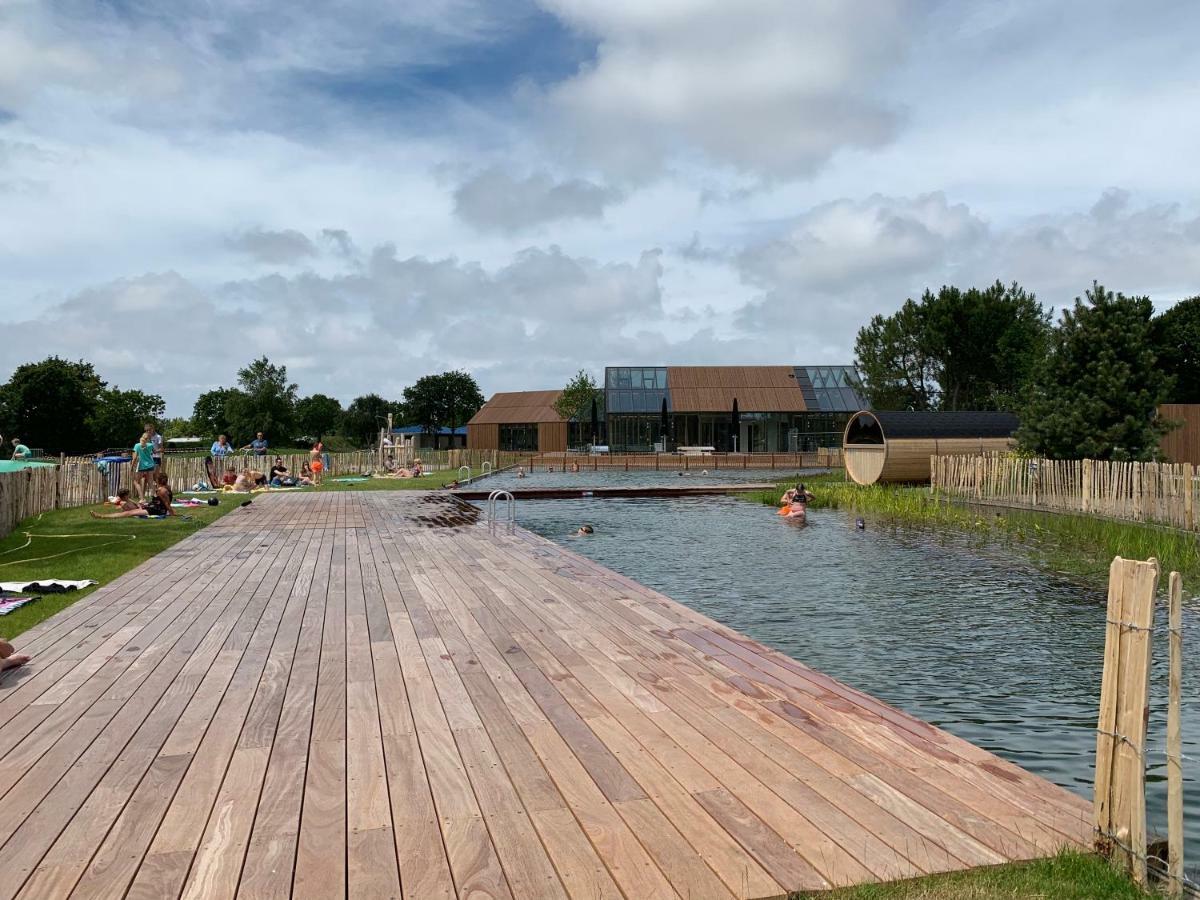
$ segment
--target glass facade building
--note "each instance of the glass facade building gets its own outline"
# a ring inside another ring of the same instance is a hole
[[[669,451],[681,446],[711,447],[718,451],[765,452],[800,452],[841,445],[842,432],[851,415],[866,407],[857,370],[852,366],[795,366],[785,367],[608,367],[605,374],[607,441],[612,452]],[[732,406],[735,397],[739,402],[738,425],[734,430]]]

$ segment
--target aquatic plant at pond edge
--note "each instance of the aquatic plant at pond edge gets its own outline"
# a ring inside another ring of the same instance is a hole
[[[846,510],[880,519],[890,524],[953,531],[1016,546],[1052,570],[1097,581],[1105,579],[1113,555],[1136,559],[1158,558],[1165,571],[1180,571],[1191,595],[1200,591],[1200,536],[1154,525],[1105,519],[1087,515],[1011,509],[984,505],[970,505],[931,495],[928,488],[881,484],[861,486],[834,475],[812,477],[805,481],[816,496],[810,507]],[[767,505],[776,505],[787,484],[781,484],[775,493],[748,495]]]

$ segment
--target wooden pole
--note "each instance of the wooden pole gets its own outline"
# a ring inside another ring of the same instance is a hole
[[[1139,885],[1147,884],[1145,792],[1145,742],[1149,687],[1150,641],[1159,568],[1157,560],[1131,561],[1116,557],[1110,569],[1104,665],[1097,732],[1097,753],[1094,795],[1095,824],[1098,846],[1119,858]]]
[[[1168,832],[1168,891],[1171,896],[1181,897],[1184,870],[1183,791],[1181,717],[1182,647],[1181,578],[1179,572],[1170,572],[1168,600],[1169,606],[1169,683],[1167,728]]]

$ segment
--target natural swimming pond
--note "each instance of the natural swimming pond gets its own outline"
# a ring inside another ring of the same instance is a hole
[[[1099,688],[1105,633],[1105,593],[1045,572],[1003,547],[978,545],[958,536],[880,527],[868,520],[865,532],[854,529],[853,518],[836,511],[812,510],[808,528],[780,521],[771,508],[731,497],[519,501],[518,523],[660,591],[729,626],[1090,798]],[[1200,608],[1191,600],[1184,612],[1184,729],[1186,825],[1192,864],[1200,853],[1200,677],[1192,649],[1200,640]],[[1151,829],[1165,833],[1165,738],[1166,656],[1164,608],[1155,640],[1148,801]],[[594,525],[596,534],[584,539],[569,536],[584,522]],[[622,484],[648,484],[644,472]],[[1200,585],[1184,585],[1190,595],[1200,594]]]

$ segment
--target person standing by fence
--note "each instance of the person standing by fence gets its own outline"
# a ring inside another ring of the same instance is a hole
[[[153,444],[149,433],[143,433],[139,441],[133,448],[133,461],[135,477],[135,485],[140,501],[145,501],[148,494],[153,491],[152,480],[157,467],[153,452]]]
[[[264,433],[260,431],[256,433],[256,437],[247,445],[240,449],[247,450],[252,450],[255,457],[265,457],[269,446],[268,442],[265,438]]]
[[[149,435],[151,444],[153,449],[153,456],[155,463],[155,468],[160,469],[162,465],[163,443],[162,435],[157,432],[156,427],[153,423],[147,423],[144,427],[144,432]]]

